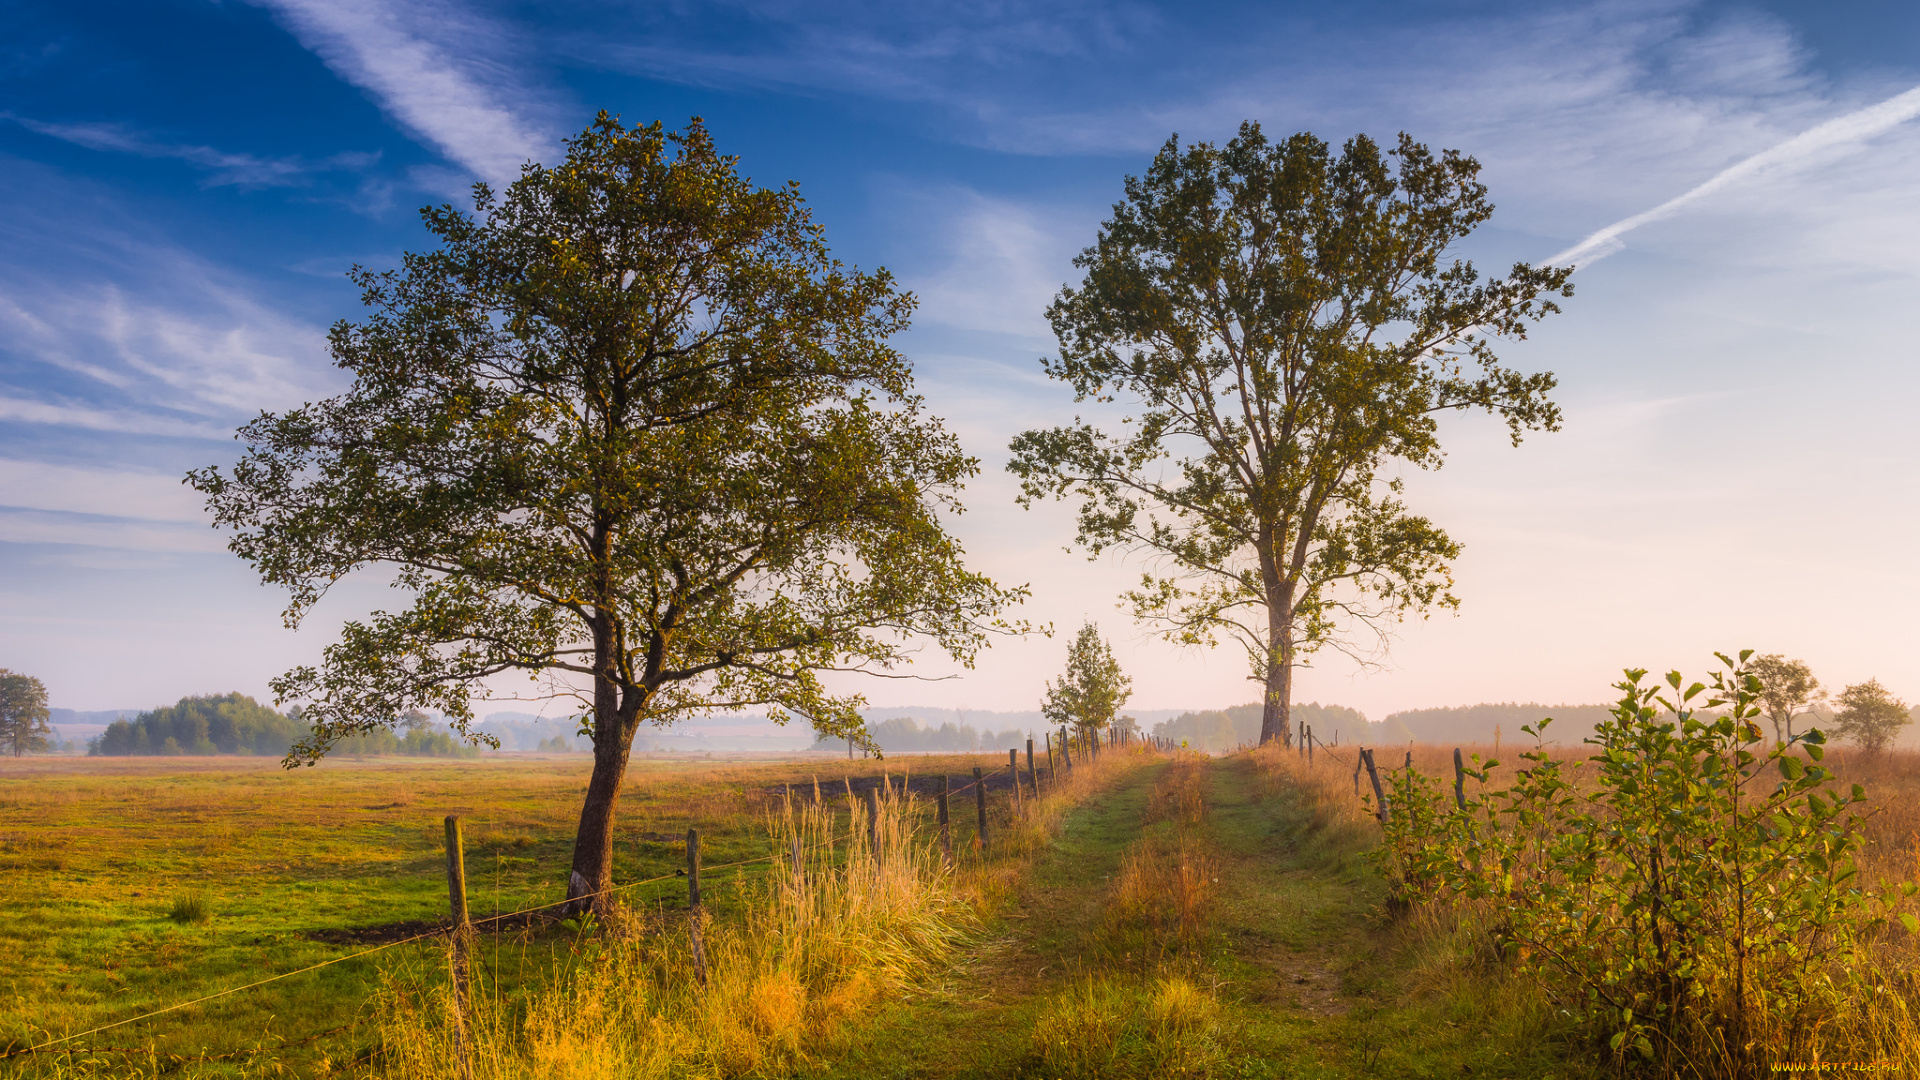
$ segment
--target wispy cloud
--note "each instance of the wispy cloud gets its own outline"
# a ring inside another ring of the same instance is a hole
[[[66,465],[32,460],[0,459],[0,507],[153,521],[205,523],[200,497],[181,483],[181,476],[137,470],[122,470]]]
[[[221,535],[203,525],[116,519],[53,512],[0,510],[0,542],[15,543],[73,545],[151,552],[214,552],[224,548],[225,542]]]
[[[1920,115],[1920,87],[1916,87],[1877,104],[1837,117],[1731,165],[1680,195],[1593,232],[1578,243],[1550,257],[1546,262],[1588,265],[1624,247],[1621,236],[1641,226],[1673,216],[1685,208],[1744,181],[1809,165],[1829,151],[1856,146]]]
[[[209,186],[231,185],[244,188],[293,187],[308,184],[316,172],[361,171],[377,162],[379,154],[355,152],[337,154],[313,162],[299,156],[265,157],[249,153],[226,151],[207,146],[158,140],[118,123],[59,123],[14,117],[18,124],[32,131],[98,151],[128,153],[151,158],[176,159],[209,171]]]
[[[897,268],[921,301],[921,321],[957,329],[1005,334],[1047,344],[1052,338],[1044,318],[1045,308],[1071,270],[1070,260],[1086,238],[1072,234],[1075,227],[1087,227],[1073,216],[1012,200],[993,197],[968,188],[944,186],[933,189],[900,182],[887,194],[888,212],[919,238]]]
[[[235,423],[256,410],[285,408],[323,395],[338,382],[327,358],[324,329],[285,312],[262,297],[259,286],[189,251],[85,189],[62,184],[62,178],[29,168],[0,172],[0,199],[24,209],[0,221],[0,413],[12,423],[72,427],[95,431],[194,438],[227,437]]]
[[[476,175],[496,183],[514,179],[525,161],[542,159],[556,143],[537,116],[536,94],[509,64],[486,58],[489,51],[505,51],[511,34],[464,9],[440,3],[391,4],[373,0],[255,0],[277,12],[304,46],[315,52],[341,78],[367,92],[403,127]]]

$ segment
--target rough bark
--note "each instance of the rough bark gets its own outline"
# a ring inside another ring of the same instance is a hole
[[[568,894],[567,912],[576,914],[590,907],[601,909],[612,884],[613,820],[637,725],[629,709],[616,706],[604,711],[597,709],[593,742],[594,764],[583,803],[573,852]],[[608,687],[618,702],[618,691]],[[590,894],[591,901],[581,898]]]
[[[1290,717],[1291,685],[1294,645],[1292,629],[1294,611],[1291,602],[1291,590],[1282,585],[1270,590],[1274,598],[1268,605],[1269,622],[1260,745],[1278,739],[1286,748],[1293,745]]]

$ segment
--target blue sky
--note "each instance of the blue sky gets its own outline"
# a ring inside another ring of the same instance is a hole
[[[1463,540],[1462,613],[1408,626],[1375,666],[1326,655],[1301,681],[1300,697],[1355,704],[1376,717],[1396,708],[1502,699],[1599,700],[1621,666],[1700,668],[1711,650],[1751,646],[1803,656],[1833,685],[1871,677],[1920,698],[1911,613],[1920,599],[1912,319],[1920,278],[1920,118],[1920,7],[1909,3],[801,4],[384,3],[380,0],[57,4],[27,0],[0,10],[0,664],[40,675],[65,708],[147,707],[192,692],[263,691],[268,676],[317,655],[340,620],[391,600],[377,580],[343,591],[297,635],[279,627],[279,601],[227,553],[178,479],[188,467],[231,460],[237,423],[338,389],[324,346],[325,326],[358,310],[345,268],[388,265],[424,239],[415,212],[554,152],[602,107],[634,122],[701,117],[759,181],[798,180],[842,259],[892,268],[923,302],[905,341],[928,398],[986,465],[957,526],[980,565],[1036,588],[1028,615],[1066,627],[1097,618],[1135,670],[1140,707],[1222,705],[1252,698],[1239,660],[1162,647],[1113,609],[1136,565],[1065,554],[1066,512],[1016,510],[1001,465],[1012,433],[1072,416],[1071,396],[1040,378],[1036,360],[1052,346],[1040,314],[1120,189],[1166,137],[1224,138],[1249,117],[1276,133],[1412,135],[1479,156],[1500,212],[1464,251],[1486,266],[1544,258],[1699,189],[1650,220],[1584,251],[1569,310],[1505,358],[1560,373],[1567,430],[1510,450],[1494,425],[1456,422],[1446,469],[1409,478],[1409,499]],[[1066,648],[1061,638],[1003,645],[965,679],[872,689],[874,701],[1029,709]]]

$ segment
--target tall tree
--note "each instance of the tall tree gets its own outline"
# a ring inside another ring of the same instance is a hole
[[[28,753],[41,753],[51,749],[47,688],[38,678],[0,668],[0,747],[6,747],[16,758]]]
[[[1774,725],[1777,741],[1790,741],[1793,737],[1793,720],[1812,704],[1826,695],[1805,661],[1787,658],[1780,654],[1766,654],[1752,658],[1747,668],[1761,683],[1760,701],[1764,713]]]
[[[282,414],[264,413],[240,431],[247,451],[229,473],[210,467],[190,474],[237,553],[292,594],[285,621],[295,626],[338,578],[383,563],[412,606],[348,623],[319,666],[297,668],[272,683],[280,700],[302,699],[312,732],[287,758],[310,765],[341,737],[396,723],[413,707],[441,713],[476,742],[470,703],[497,675],[524,674],[544,696],[573,696],[586,710],[594,757],[574,848],[568,896],[601,895],[610,885],[613,814],[636,730],[698,709],[768,705],[778,721],[803,715],[817,731],[866,741],[857,694],[830,693],[822,672],[893,669],[922,635],[968,664],[1017,591],[968,570],[941,519],[976,466],[914,394],[908,363],[888,344],[914,306],[884,270],[863,274],[833,260],[795,185],[758,189],[695,121],[683,131],[626,127],[603,113],[555,169],[529,164],[501,198],[478,184],[473,218],[448,205],[421,212],[439,249],[407,256],[397,272],[353,271],[371,315],[332,328],[331,355],[354,379],[345,394]]]
[[[1476,161],[1451,150],[1436,156],[1404,134],[1391,152],[1360,135],[1333,156],[1327,144],[1304,132],[1275,145],[1249,122],[1225,146],[1168,139],[1144,177],[1131,177],[1096,242],[1075,260],[1084,282],[1064,289],[1048,310],[1060,354],[1043,362],[1048,374],[1071,385],[1079,400],[1124,401],[1131,413],[1116,436],[1085,422],[1017,436],[1009,468],[1023,481],[1022,500],[1079,497],[1078,540],[1094,557],[1111,546],[1153,552],[1158,563],[1126,597],[1136,618],[1159,623],[1169,640],[1212,647],[1223,633],[1240,642],[1264,691],[1261,739],[1289,741],[1292,667],[1321,645],[1352,646],[1336,632],[1355,623],[1385,634],[1388,622],[1434,606],[1455,607],[1448,565],[1460,547],[1430,521],[1405,510],[1399,479],[1382,478],[1389,461],[1432,469],[1442,462],[1436,416],[1476,408],[1504,417],[1516,445],[1524,429],[1558,428],[1551,373],[1525,374],[1499,365],[1490,340],[1524,337],[1527,324],[1558,310],[1550,295],[1571,295],[1571,269],[1515,265],[1505,278],[1485,279],[1450,250],[1492,214]]]
[[[1080,630],[1070,646],[1065,670],[1058,682],[1048,682],[1042,706],[1042,714],[1050,723],[1072,727],[1085,734],[1092,734],[1117,722],[1119,710],[1131,695],[1131,680],[1122,671],[1109,644],[1102,639],[1097,626],[1088,621]]]
[[[1875,678],[1864,683],[1847,686],[1835,699],[1836,708],[1832,726],[1837,736],[1861,747],[1872,755],[1882,753],[1904,727],[1913,722],[1910,706],[1896,697]]]

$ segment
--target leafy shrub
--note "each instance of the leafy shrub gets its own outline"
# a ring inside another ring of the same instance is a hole
[[[1665,687],[1642,685],[1646,671],[1628,671],[1610,716],[1587,741],[1598,750],[1585,764],[1559,760],[1542,745],[1520,756],[1529,763],[1506,789],[1486,791],[1457,810],[1445,804],[1437,782],[1406,769],[1395,773],[1381,861],[1403,898],[1477,901],[1493,915],[1488,929],[1521,970],[1536,978],[1557,1005],[1602,1038],[1619,1066],[1668,1074],[1745,1075],[1761,1067],[1761,1058],[1817,1054],[1820,1029],[1847,1006],[1847,972],[1890,911],[1892,892],[1868,889],[1857,877],[1865,790],[1836,791],[1823,765],[1824,737],[1817,729],[1768,747],[1758,726],[1760,683],[1744,667],[1752,652],[1744,652],[1706,685],[1669,673]],[[1470,775],[1484,783],[1499,763],[1476,759]]]

